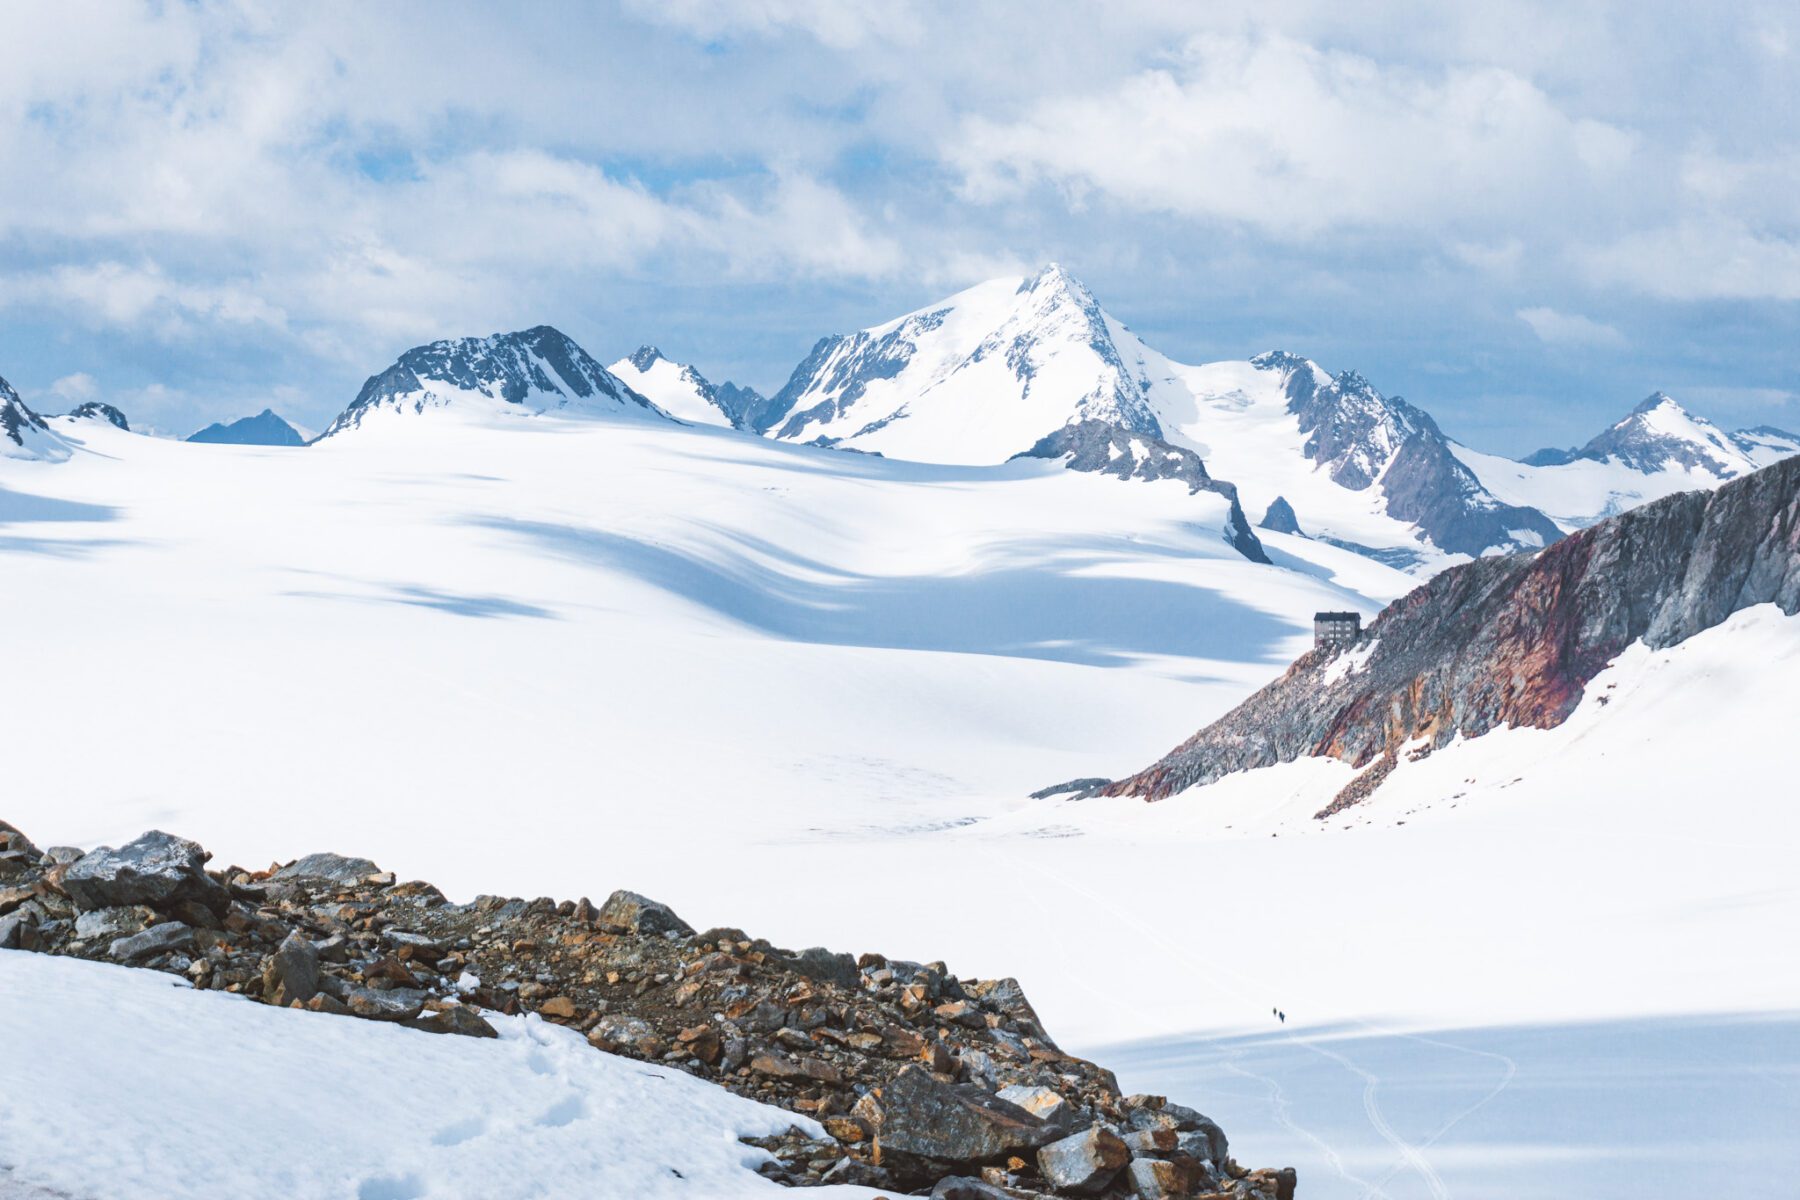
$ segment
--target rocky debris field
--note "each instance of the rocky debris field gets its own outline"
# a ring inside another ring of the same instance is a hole
[[[0,820],[0,948],[79,957],[177,974],[198,987],[240,994],[270,1004],[395,1023],[427,1033],[495,1036],[480,1012],[527,1013],[582,1031],[598,1049],[675,1068],[818,1121],[828,1136],[814,1139],[802,1128],[754,1143],[772,1154],[762,1173],[793,1187],[842,1182],[954,1200],[1059,1196],[1291,1200],[1296,1185],[1292,1169],[1247,1171],[1231,1159],[1225,1132],[1199,1112],[1156,1096],[1122,1096],[1111,1072],[1059,1050],[1015,980],[960,980],[944,966],[810,949],[792,953],[732,928],[696,932],[664,904],[621,890],[602,902],[484,896],[454,905],[429,883],[401,881],[364,859],[317,853],[263,870],[207,870],[209,854],[193,842],[154,830],[117,849],[37,848],[22,832]]]

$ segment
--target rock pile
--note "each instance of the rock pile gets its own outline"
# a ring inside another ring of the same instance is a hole
[[[431,1033],[495,1036],[480,1010],[537,1016],[579,1030],[598,1049],[671,1066],[819,1121],[829,1137],[815,1140],[801,1130],[756,1142],[773,1155],[762,1172],[792,1186],[843,1182],[943,1197],[1126,1196],[1290,1200],[1293,1171],[1245,1171],[1231,1159],[1224,1131],[1199,1113],[1156,1096],[1122,1096],[1111,1072],[1058,1049],[1015,980],[960,980],[942,965],[810,949],[792,953],[732,928],[696,932],[664,904],[621,890],[603,902],[487,897],[453,905],[430,883],[399,881],[367,860],[320,853],[261,871],[207,871],[208,854],[193,842],[153,831],[120,848],[39,850],[16,829],[0,821],[0,946],[120,963],[179,974],[198,987],[244,994],[267,1003],[395,1023]]]

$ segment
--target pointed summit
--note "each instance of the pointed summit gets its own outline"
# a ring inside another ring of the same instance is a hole
[[[608,369],[632,389],[648,398],[667,414],[687,423],[742,428],[745,409],[763,400],[751,389],[741,389],[729,383],[717,388],[694,367],[669,359],[656,346],[645,344],[628,356],[612,364]]]
[[[1030,276],[990,280],[892,321],[854,333],[822,339],[770,403],[761,427],[781,439],[856,449],[915,460],[966,464],[1002,462],[1070,424],[1094,419],[1157,438],[1163,433],[1148,399],[1141,366],[1152,353],[1100,307],[1086,286],[1053,262]]]
[[[627,362],[639,372],[646,372],[650,370],[660,361],[666,361],[663,354],[657,347],[647,344],[640,347],[623,362]]]
[[[0,377],[0,457],[61,461],[68,458],[72,452],[68,443],[48,426],[44,418],[27,406],[7,381]]]
[[[518,332],[440,341],[408,350],[393,366],[368,380],[356,398],[321,436],[327,438],[361,426],[375,414],[420,414],[432,409],[453,408],[536,414],[559,411],[597,415],[666,415],[602,366],[570,338],[550,326],[542,325]]]
[[[1672,408],[1676,412],[1686,415],[1686,411],[1671,397],[1667,393],[1657,390],[1633,408],[1631,415],[1634,416],[1647,414],[1665,406]]]

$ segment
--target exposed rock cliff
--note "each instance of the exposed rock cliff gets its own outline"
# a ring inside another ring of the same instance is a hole
[[[1171,479],[1187,484],[1190,495],[1205,491],[1223,496],[1229,503],[1227,519],[1222,531],[1226,541],[1253,562],[1269,563],[1268,555],[1246,519],[1233,484],[1211,478],[1198,454],[1144,433],[1100,420],[1088,420],[1071,424],[1047,436],[1014,458],[1064,459],[1068,469],[1147,481]]]
[[[1237,771],[1326,754],[1359,766],[1391,757],[1409,743],[1440,747],[1459,734],[1471,738],[1501,726],[1554,727],[1581,701],[1584,686],[1628,645],[1641,638],[1655,649],[1674,645],[1751,605],[1773,602],[1789,615],[1800,609],[1800,459],[1791,459],[1708,492],[1683,492],[1583,530],[1538,554],[1482,559],[1446,571],[1383,610],[1356,646],[1313,650],[1297,660],[1284,676],[1145,770],[1101,789],[1106,794],[1159,799]]]

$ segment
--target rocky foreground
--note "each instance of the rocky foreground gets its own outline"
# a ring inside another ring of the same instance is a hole
[[[763,1173],[789,1186],[850,1183],[953,1200],[1059,1196],[1292,1200],[1294,1171],[1246,1171],[1231,1159],[1225,1133],[1204,1115],[1158,1096],[1122,1096],[1111,1072],[1057,1049],[1015,980],[960,981],[940,963],[922,964],[809,949],[794,954],[732,928],[696,932],[663,904],[620,890],[603,902],[485,897],[454,905],[429,883],[399,881],[368,860],[320,853],[261,871],[207,871],[208,853],[191,841],[153,831],[118,849],[39,848],[0,820],[0,947],[85,958],[181,975],[197,987],[241,994],[269,1004],[394,1023],[426,1033],[495,1036],[480,1012],[526,1013],[581,1030],[596,1048],[677,1068],[749,1097],[818,1119],[829,1137],[816,1139],[802,1129],[756,1143],[775,1156]]]
[[[1353,647],[1320,647],[1300,657],[1284,676],[1135,776],[1102,785],[1084,781],[1049,790],[1138,796],[1154,801],[1230,774],[1310,756],[1334,756],[1364,770],[1318,817],[1325,818],[1371,794],[1404,754],[1413,758],[1500,727],[1554,728],[1583,700],[1585,686],[1635,640],[1659,650],[1679,643],[1753,605],[1773,603],[1790,616],[1800,609],[1800,461],[1799,456],[1727,483],[1716,491],[1678,493],[1585,529],[1536,554],[1484,558],[1446,570],[1385,609]]]

